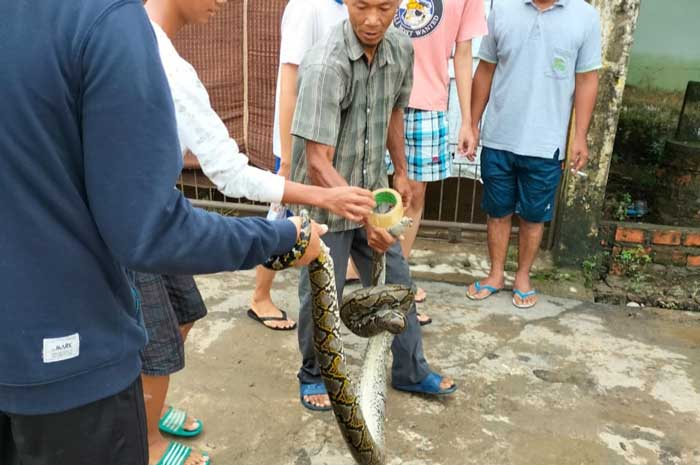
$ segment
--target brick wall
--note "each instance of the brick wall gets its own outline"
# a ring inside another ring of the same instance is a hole
[[[642,223],[606,222],[602,226],[601,231],[603,242],[611,251],[614,256],[626,249],[642,247],[650,254],[654,263],[684,267],[700,270],[700,228],[687,228],[673,227]]]

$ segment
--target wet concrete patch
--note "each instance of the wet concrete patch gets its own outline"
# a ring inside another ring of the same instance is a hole
[[[418,309],[431,315],[435,322],[423,330],[426,356],[435,370],[455,378],[460,388],[454,396],[437,400],[388,390],[387,430],[388,465],[628,465],[700,465],[700,362],[694,334],[699,320],[644,310],[633,318],[624,310],[544,296],[540,305],[526,312],[513,307],[506,292],[478,304],[464,298],[464,287],[434,282],[420,282],[430,296]],[[205,434],[189,443],[210,451],[217,464],[352,465],[331,413],[310,413],[299,405],[296,375],[299,363],[296,333],[280,333],[267,330],[244,316],[255,276],[250,272],[199,277],[198,282],[209,305],[210,316],[195,326],[187,343],[188,368],[174,376],[169,401],[186,408],[205,422]],[[276,281],[275,300],[297,317],[296,273],[282,273]],[[366,342],[342,331],[352,372],[357,372]]]

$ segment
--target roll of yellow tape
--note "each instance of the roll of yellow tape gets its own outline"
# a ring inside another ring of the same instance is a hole
[[[375,190],[373,194],[376,204],[375,210],[369,219],[370,224],[375,227],[385,228],[389,228],[399,223],[404,215],[404,211],[400,194],[392,189],[387,188]]]

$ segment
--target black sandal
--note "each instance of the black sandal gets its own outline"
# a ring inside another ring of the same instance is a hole
[[[279,331],[290,331],[296,329],[298,323],[294,322],[292,326],[288,327],[273,327],[264,323],[270,321],[283,321],[288,320],[287,314],[284,310],[280,310],[282,316],[278,317],[259,317],[255,311],[251,308],[247,311],[247,315],[252,319],[258,322],[267,328],[272,330]]]

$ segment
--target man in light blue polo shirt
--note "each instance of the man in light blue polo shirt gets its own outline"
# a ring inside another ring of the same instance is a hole
[[[519,267],[513,287],[513,304],[521,308],[533,307],[537,301],[536,291],[531,287],[529,274],[541,242],[545,222],[551,221],[555,196],[562,172],[572,105],[576,113],[574,138],[571,143],[571,170],[580,171],[588,160],[587,134],[598,90],[598,70],[601,66],[601,35],[599,15],[595,9],[583,0],[498,0],[489,17],[489,35],[483,40],[479,54],[480,61],[473,84],[472,105],[473,130],[479,135],[478,125],[488,101],[489,109],[483,121],[481,139],[483,147],[481,165],[484,187],[482,207],[488,214],[488,244],[492,270],[487,278],[470,286],[466,295],[471,299],[483,300],[504,286],[504,270],[513,213],[520,217],[519,248]]]

